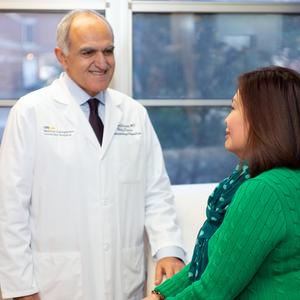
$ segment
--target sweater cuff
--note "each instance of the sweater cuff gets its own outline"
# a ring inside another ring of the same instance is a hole
[[[188,264],[179,272],[172,277],[172,278],[168,279],[154,289],[154,290],[159,292],[160,293],[166,298],[173,296],[175,296],[183,290],[192,283],[189,278],[188,274],[190,266],[190,264]]]

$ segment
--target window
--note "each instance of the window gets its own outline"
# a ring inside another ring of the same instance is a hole
[[[163,147],[167,169],[173,184],[216,182],[228,175],[238,159],[224,150],[225,117],[228,112],[224,105],[228,107],[235,92],[237,75],[256,68],[274,64],[287,66],[300,71],[300,15],[292,13],[280,13],[270,10],[265,13],[258,12],[260,7],[255,7],[255,12],[241,11],[233,13],[222,12],[215,9],[202,13],[157,11],[157,4],[153,13],[149,5],[149,11],[137,9],[133,16],[133,97],[151,105],[148,109],[155,128]]]
[[[0,107],[0,137],[2,137],[3,133],[3,132],[7,118],[10,108],[11,107]]]
[[[133,97],[139,99],[184,99],[225,99],[231,99],[235,91],[237,77],[240,73],[260,67],[273,64],[288,66],[300,71],[300,16],[291,14],[231,14],[217,13],[206,14],[174,13],[135,13],[133,20]]]
[[[240,73],[259,67],[272,64],[290,67],[300,71],[300,0],[281,1],[271,0],[195,1],[175,0],[128,1],[120,0],[76,0],[68,1],[2,0],[0,4],[0,67],[5,71],[0,74],[0,140],[10,106],[21,96],[32,90],[48,84],[57,77],[61,70],[54,56],[55,36],[56,25],[66,11],[75,8],[89,8],[103,11],[115,30],[116,56],[117,66],[112,84],[113,88],[132,96],[146,106],[163,148],[167,168],[172,184],[216,182],[228,175],[238,159],[224,150],[225,117],[228,112],[236,84],[236,78]]]
[[[63,14],[61,13],[38,13],[24,12],[20,13],[2,12],[0,19],[0,28],[9,28],[9,30],[0,30],[0,59],[1,69],[6,71],[1,73],[0,88],[0,99],[16,99],[29,92],[50,83],[57,77],[61,70],[54,54],[56,26]]]
[[[234,155],[227,153],[224,149],[224,142],[225,132],[224,119],[230,108],[218,106],[174,106],[172,107],[148,107],[148,111],[164,150],[164,154],[166,165],[172,184],[184,184],[210,182],[215,182],[222,179],[227,175],[231,173],[233,167],[238,161]]]

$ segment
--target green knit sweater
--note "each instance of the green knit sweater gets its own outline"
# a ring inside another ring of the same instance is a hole
[[[168,300],[205,300],[229,300],[233,299],[270,300],[300,300],[300,170],[293,170],[281,168],[267,171],[254,178],[247,181],[240,186],[226,214],[222,224],[210,240],[208,247],[208,254],[209,262],[206,269],[199,280],[193,283],[188,278],[189,264],[180,272],[156,288]]]

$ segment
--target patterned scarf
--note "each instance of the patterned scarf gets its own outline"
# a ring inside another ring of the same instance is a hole
[[[246,179],[250,178],[248,171],[248,164],[238,164],[231,175],[223,180],[215,189],[208,199],[208,203],[206,211],[206,216],[207,218],[200,230],[198,234],[189,271],[189,277],[191,281],[195,281],[199,279],[204,271],[208,263],[208,241],[219,227],[223,221],[226,211],[239,187]]]

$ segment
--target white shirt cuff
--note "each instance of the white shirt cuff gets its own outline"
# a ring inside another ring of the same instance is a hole
[[[158,250],[154,256],[154,259],[157,261],[163,258],[168,257],[174,257],[178,258],[184,262],[186,258],[184,250],[182,248],[175,246],[168,246],[170,247],[165,247]]]

